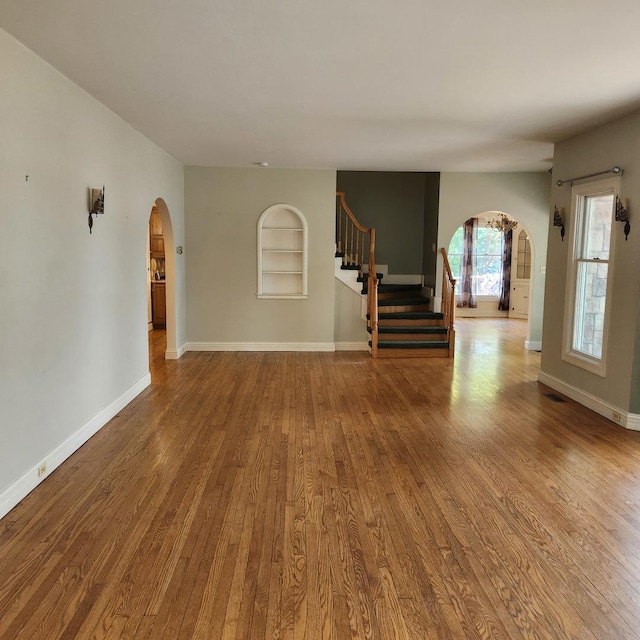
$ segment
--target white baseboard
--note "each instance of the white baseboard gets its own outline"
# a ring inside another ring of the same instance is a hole
[[[335,342],[335,351],[369,351],[369,346],[367,342]]]
[[[151,377],[148,373],[136,383],[110,404],[73,433],[64,441],[27,471],[0,494],[0,520],[35,488],[54,470],[84,444],[120,411],[145,389],[151,384]],[[46,465],[46,472],[38,478],[38,470],[42,465]]]
[[[526,342],[525,340],[525,348],[526,350],[537,351],[541,351],[542,349],[542,342],[540,341],[531,341],[527,340]]]
[[[174,350],[167,349],[165,353],[165,360],[176,360],[180,358],[186,351],[186,345],[183,343],[178,349]]]
[[[640,415],[627,412],[620,409],[606,402],[601,399],[541,371],[538,373],[538,381],[559,392],[582,405],[599,414],[613,422],[631,430],[640,431]]]
[[[301,343],[287,342],[245,343],[219,342],[187,342],[185,345],[185,351],[267,351],[271,352],[275,351],[290,352],[335,352],[335,343]]]

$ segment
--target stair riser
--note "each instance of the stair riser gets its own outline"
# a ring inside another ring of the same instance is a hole
[[[429,305],[415,305],[386,305],[383,307],[379,307],[379,312],[390,313],[413,312],[426,312],[430,311]]]
[[[379,319],[378,326],[407,327],[423,327],[444,326],[442,319]]]
[[[378,292],[378,300],[386,300],[401,299],[411,297],[410,292]]]
[[[410,340],[431,341],[439,341],[446,340],[446,334],[402,334],[404,333],[392,334],[385,333],[383,334],[379,334],[379,339],[388,340],[401,340],[406,341]]]

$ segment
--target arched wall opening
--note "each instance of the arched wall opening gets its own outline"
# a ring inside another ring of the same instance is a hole
[[[176,252],[173,229],[170,213],[166,202],[161,198],[157,198],[154,204],[160,217],[162,228],[162,234],[164,238],[164,272],[166,308],[166,342],[165,359],[178,359],[176,328],[176,269],[175,256]],[[144,246],[149,246],[149,233],[147,227],[147,239]]]
[[[527,335],[531,334],[532,308],[531,310],[534,269],[536,248],[533,237],[529,230],[517,217],[502,211],[484,211],[468,216],[461,216],[458,224],[451,233],[443,245],[449,254],[453,237],[469,218],[477,218],[479,227],[487,226],[488,221],[497,219],[501,216],[505,216],[509,219],[517,222],[517,226],[513,229],[513,239],[511,269],[511,287],[510,294],[512,303],[516,297],[513,289],[514,283],[519,290],[525,279],[518,279],[515,267],[517,263],[518,237],[521,231],[525,231],[531,254],[528,282],[525,286],[526,292],[526,305]],[[510,311],[499,311],[497,300],[480,296],[477,309],[462,309],[456,308],[455,313],[460,317],[491,318],[489,317],[523,318],[524,314],[515,314],[510,304]]]

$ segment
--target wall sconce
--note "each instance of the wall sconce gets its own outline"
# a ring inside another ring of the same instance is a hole
[[[564,208],[559,209],[554,205],[554,210],[553,227],[560,227],[560,231],[562,242],[564,239],[565,234],[564,215]]]
[[[625,237],[625,241],[627,241],[630,230],[629,214],[627,210],[623,205],[621,200],[616,195],[615,214],[615,220],[618,222],[625,222],[624,231]]]
[[[103,185],[103,189],[89,189],[89,199],[88,208],[89,212],[88,219],[88,225],[91,233],[92,233],[93,221],[92,215],[104,214],[104,199],[105,189]]]

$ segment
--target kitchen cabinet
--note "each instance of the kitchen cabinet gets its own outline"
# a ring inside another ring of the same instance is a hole
[[[166,328],[166,286],[165,282],[152,282],[151,287],[152,309],[152,323],[154,329]]]
[[[511,286],[509,317],[518,318],[528,318],[529,292],[529,282],[521,284],[516,284]]]

